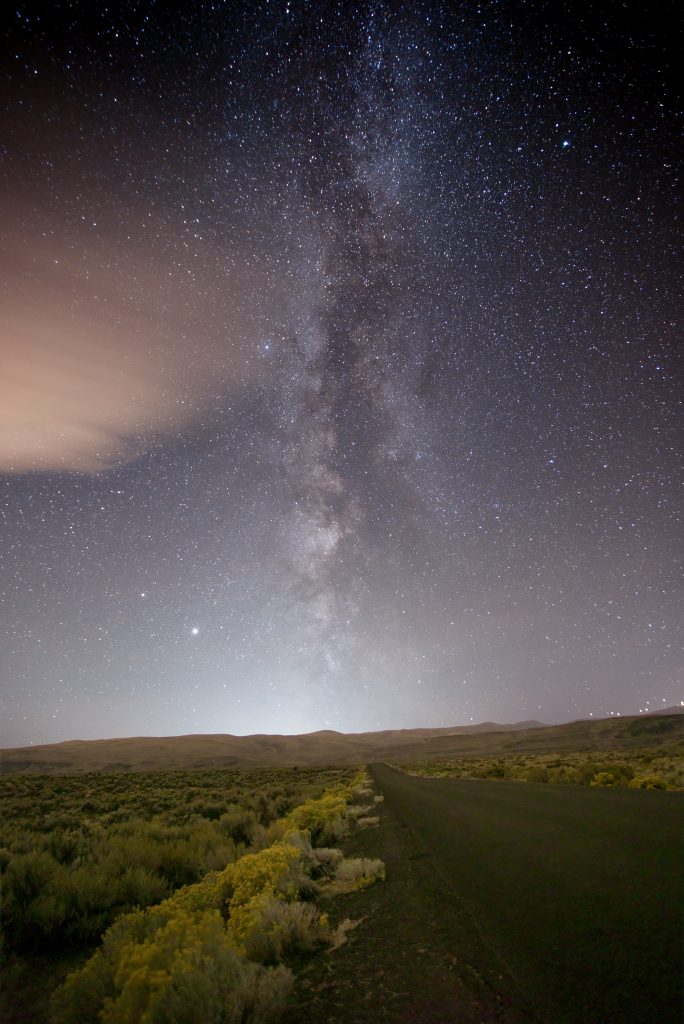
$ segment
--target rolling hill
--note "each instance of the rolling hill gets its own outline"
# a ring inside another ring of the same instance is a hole
[[[295,736],[269,735],[236,736],[228,735],[189,735],[174,737],[141,737],[67,742],[1,750],[0,767],[3,772],[32,771],[58,772],[154,770],[281,765],[286,766],[413,761],[422,759],[512,753],[622,749],[673,745],[684,738],[681,707],[658,715],[583,720],[550,727],[534,720],[507,725],[488,722],[470,726],[400,730],[347,734],[327,730]]]

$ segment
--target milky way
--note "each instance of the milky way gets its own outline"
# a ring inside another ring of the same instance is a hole
[[[674,90],[674,13],[626,5],[469,4],[293,3],[86,7],[18,8],[5,39],[0,444],[4,744],[149,733],[352,730],[633,713],[679,703],[682,695],[681,578],[678,563],[678,336],[680,302],[676,172],[680,98]]]

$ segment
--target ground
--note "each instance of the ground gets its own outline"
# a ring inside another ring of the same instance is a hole
[[[410,779],[380,765],[372,771],[384,798],[380,828],[354,837],[351,846],[357,852],[385,859],[388,879],[372,889],[336,900],[335,913],[363,920],[341,949],[319,955],[300,972],[294,1003],[286,1024],[368,1024],[382,1020],[392,1024],[535,1024],[661,1024],[679,1019],[682,986],[678,956],[682,924],[681,899],[682,795],[482,781]]]

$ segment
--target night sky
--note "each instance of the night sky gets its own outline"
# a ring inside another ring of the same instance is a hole
[[[5,35],[1,76],[2,232],[0,405],[2,744],[149,734],[341,731],[631,714],[680,703],[682,683],[678,321],[681,307],[677,177],[681,127],[674,77],[675,4],[265,2],[19,4]]]

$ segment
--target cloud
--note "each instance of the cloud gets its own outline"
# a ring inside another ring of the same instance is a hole
[[[230,281],[212,272],[207,283],[185,277],[167,252],[164,258],[104,242],[95,253],[71,240],[56,244],[37,236],[28,241],[11,232],[2,260],[6,288],[0,307],[0,471],[56,470],[94,472],[121,464],[141,454],[160,435],[172,435],[203,416],[210,402],[248,378],[250,364],[245,333],[237,316]],[[210,257],[199,267],[211,265]]]

